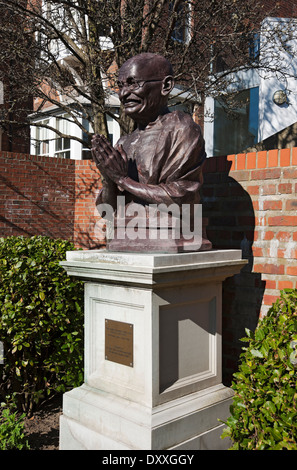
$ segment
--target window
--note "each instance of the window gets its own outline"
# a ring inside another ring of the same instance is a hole
[[[259,87],[241,91],[235,94],[232,94],[216,99],[214,105],[214,156],[225,155],[242,152],[254,145],[258,142],[258,120],[259,98]]]
[[[258,33],[252,33],[250,37],[248,42],[249,44],[249,57],[253,62],[259,61],[260,53],[260,34]]]
[[[64,117],[60,117],[56,118],[56,129],[60,132],[66,136],[59,136],[58,134],[56,139],[55,146],[55,156],[58,156],[64,158],[70,158],[70,140],[69,133],[70,135],[69,128],[69,122],[67,119],[70,117],[67,115],[62,116]]]
[[[36,155],[43,155],[48,156],[49,154],[49,131],[50,130],[45,127],[41,127],[49,125],[49,119],[40,122],[36,129]]]
[[[66,115],[49,116],[45,119],[33,122],[33,126],[31,128],[31,150],[32,154],[41,155],[52,157],[71,158],[78,159],[82,158],[82,144],[75,139],[71,139],[71,136],[81,137],[82,133],[81,129],[75,124],[69,121],[70,117],[67,113]],[[55,132],[55,128],[59,133]],[[47,128],[42,126],[49,126]]]
[[[120,137],[120,127],[117,121],[111,117],[112,116],[107,115],[107,121],[108,135],[112,145],[115,145],[118,140]],[[111,110],[115,116],[118,116],[118,109],[112,108],[111,109]]]
[[[93,134],[93,130],[91,125],[86,118],[82,117],[77,118],[81,126],[72,120],[70,114],[60,114],[58,115],[52,115],[38,121],[32,121],[31,134],[31,150],[32,154],[71,159],[91,159],[90,142]],[[114,146],[120,137],[120,127],[116,120],[107,115],[108,133]],[[118,108],[111,108],[111,112],[118,116]],[[50,128],[41,127],[44,125]]]
[[[188,42],[190,34],[190,7],[188,1],[183,1],[177,9],[177,18],[176,22],[175,27],[171,36],[173,40],[181,42]],[[169,11],[172,12],[173,8],[174,2],[170,2],[169,7]]]

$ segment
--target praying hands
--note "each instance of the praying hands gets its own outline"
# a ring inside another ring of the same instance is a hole
[[[98,134],[93,137],[92,142],[92,155],[97,167],[104,177],[108,178],[116,184],[120,186],[122,181],[127,177],[128,173],[128,161],[127,156],[121,145],[117,151],[104,136]]]

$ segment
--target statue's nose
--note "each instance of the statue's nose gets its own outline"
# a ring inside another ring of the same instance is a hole
[[[119,96],[120,100],[122,100],[126,97],[130,95],[131,91],[127,85],[125,84],[119,91]]]

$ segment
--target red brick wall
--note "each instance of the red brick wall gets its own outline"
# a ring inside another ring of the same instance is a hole
[[[105,244],[104,238],[104,234],[101,233],[99,223],[100,218],[95,206],[96,196],[101,186],[98,171],[94,163],[89,160],[82,161],[77,160],[75,163],[75,202],[74,225],[74,242],[79,247],[90,249],[99,247]]]
[[[253,272],[262,274],[262,279],[266,281],[266,289],[263,301],[262,313],[266,313],[268,306],[278,298],[279,290],[285,287],[295,288],[297,279],[297,217],[296,213],[297,205],[297,148],[289,149],[265,151],[255,153],[232,155],[225,157],[217,157],[208,160],[204,172],[205,176],[204,197],[205,215],[209,217],[208,235],[218,247],[234,247],[247,246],[249,240],[252,244]]]
[[[280,0],[277,2],[274,0],[266,0],[262,3],[264,3],[264,11],[271,15],[270,11],[271,11],[273,15],[285,18],[296,17],[297,13],[297,8],[296,1],[294,0]]]
[[[5,152],[0,152],[0,236],[6,237],[12,235],[23,235],[27,236],[40,234],[56,238],[63,238],[73,240],[77,245],[85,248],[94,247],[95,243],[90,238],[89,233],[93,234],[96,221],[94,214],[94,204],[96,193],[99,188],[98,174],[91,162],[44,157]]]
[[[225,157],[214,157],[207,160],[204,170],[203,205],[203,213],[209,220],[207,233],[215,248],[241,248],[249,263],[240,274],[226,280],[223,286],[223,317],[224,370],[231,372],[236,362],[242,344],[238,340],[245,335],[244,328],[254,329],[260,316],[264,315],[279,295],[280,290],[287,287],[297,288],[297,217],[296,213],[297,203],[297,148],[290,149],[265,151],[255,153],[232,155]]]

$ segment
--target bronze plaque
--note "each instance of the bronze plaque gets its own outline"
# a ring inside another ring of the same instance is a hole
[[[105,359],[114,362],[128,366],[133,367],[133,324],[105,319]]]

